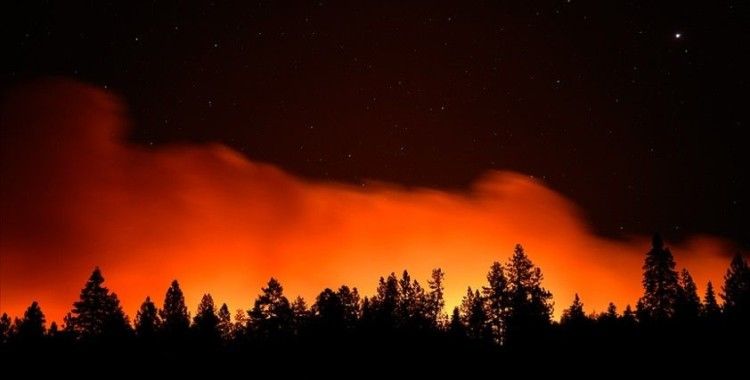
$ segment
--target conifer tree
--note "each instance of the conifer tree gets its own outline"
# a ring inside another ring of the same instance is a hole
[[[12,322],[10,318],[7,313],[3,313],[0,317],[0,344],[7,343],[12,333]]]
[[[636,312],[633,311],[632,307],[628,304],[626,306],[620,319],[623,323],[623,325],[630,327],[631,327],[635,326],[638,321],[636,316]]]
[[[108,289],[102,285],[104,281],[100,269],[96,267],[81,292],[79,300],[75,302],[71,317],[67,324],[75,334],[85,339],[94,338],[112,338],[125,336],[131,332],[130,324],[115,293],[110,293]]]
[[[704,298],[703,307],[703,317],[707,320],[712,321],[716,321],[720,316],[721,310],[718,304],[713,286],[711,281],[708,281]]]
[[[674,259],[669,248],[664,247],[663,240],[659,234],[655,234],[652,241],[652,249],[647,253],[644,266],[643,282],[644,294],[639,301],[638,311],[641,322],[645,320],[659,321],[668,319],[674,316],[680,290]]]
[[[209,294],[204,294],[199,305],[195,316],[193,320],[193,327],[198,338],[207,344],[212,344],[217,342],[220,338],[220,334],[218,329],[219,319],[216,313],[216,308],[212,296]]]
[[[580,326],[586,322],[587,318],[583,309],[583,305],[578,294],[576,292],[573,302],[569,308],[564,310],[561,319],[561,325],[569,325],[573,326],[576,325]]]
[[[444,287],[443,283],[445,275],[441,268],[432,269],[431,278],[428,282],[429,293],[428,296],[428,303],[426,313],[434,328],[439,327],[442,319],[444,319],[442,311],[445,305],[444,296]]]
[[[550,324],[553,309],[552,294],[542,286],[543,275],[540,268],[536,267],[531,261],[520,244],[517,244],[513,254],[507,266],[509,309],[506,320],[506,337],[509,344],[532,346],[536,343],[537,339]]]
[[[234,317],[234,322],[232,326],[232,336],[236,339],[245,337],[250,327],[250,323],[249,312],[243,309],[236,309]]]
[[[692,321],[697,319],[701,312],[701,304],[700,299],[697,293],[697,287],[689,272],[685,268],[680,272],[679,283],[679,296],[675,308],[675,316],[683,320]]]
[[[266,287],[262,288],[262,292],[255,301],[253,307],[249,312],[251,329],[256,336],[264,339],[284,336],[292,332],[293,313],[289,301],[283,294],[283,288],[279,282],[275,279],[271,278]]]
[[[337,294],[341,302],[343,310],[343,321],[346,328],[352,328],[356,326],[360,317],[361,312],[360,297],[357,288],[350,288],[346,285],[342,285],[337,292]]]
[[[732,260],[724,278],[724,282],[721,295],[724,301],[724,312],[730,320],[739,321],[743,321],[750,317],[750,269],[746,260],[741,254],[737,253]]]
[[[399,282],[396,277],[395,273],[391,273],[387,279],[380,277],[376,295],[370,300],[372,312],[372,318],[376,324],[382,327],[396,327],[399,323],[397,312],[401,301],[400,297],[401,293],[399,289]]]
[[[460,314],[459,307],[454,307],[449,324],[449,332],[452,336],[457,337],[465,337],[465,327],[462,321],[461,315]]]
[[[173,280],[166,293],[163,306],[159,313],[162,320],[162,329],[169,338],[175,338],[180,339],[186,337],[190,324],[190,317],[186,307],[184,295],[177,280]]]
[[[510,305],[507,279],[505,275],[503,266],[498,262],[493,262],[487,275],[488,286],[483,288],[483,294],[487,304],[487,315],[490,328],[492,332],[493,339],[496,343],[503,344],[505,329],[505,321]]]
[[[35,301],[25,310],[23,317],[18,326],[17,333],[17,337],[24,342],[32,342],[37,341],[44,337],[46,331],[45,326],[46,319],[44,314],[36,301]]]
[[[492,336],[486,313],[485,303],[484,299],[478,290],[475,291],[468,287],[466,296],[463,298],[461,306],[462,321],[465,329],[466,336],[475,339],[491,339]]]
[[[230,341],[232,338],[232,332],[233,328],[229,309],[226,303],[223,303],[218,312],[218,329],[220,337],[225,341]]]
[[[135,330],[137,335],[142,338],[152,338],[161,327],[161,320],[157,308],[148,295],[137,312],[135,318]]]

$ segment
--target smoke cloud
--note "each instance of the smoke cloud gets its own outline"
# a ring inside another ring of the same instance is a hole
[[[533,261],[543,269],[546,285],[555,295],[557,316],[578,291],[588,310],[603,311],[610,300],[616,302],[621,309],[640,295],[641,266],[650,238],[636,235],[624,240],[611,240],[594,235],[579,209],[570,200],[528,176],[508,171],[489,172],[464,193],[425,188],[405,188],[385,183],[370,183],[362,187],[301,179],[271,165],[251,161],[229,148],[218,144],[158,146],[153,149],[127,143],[123,137],[128,123],[125,106],[112,93],[61,79],[35,82],[7,93],[3,102],[0,198],[0,310],[19,316],[32,300],[38,300],[49,319],[62,320],[94,266],[102,267],[107,286],[119,295],[128,314],[133,315],[147,294],[160,302],[170,281],[176,277],[184,288],[190,308],[195,308],[202,293],[209,292],[232,309],[248,307],[270,275],[279,278],[289,296],[302,295],[310,301],[322,288],[348,284],[367,294],[373,293],[379,276],[407,268],[414,277],[426,280],[432,267],[445,269],[448,305],[457,305],[467,286],[482,286],[490,263],[508,259],[516,243],[522,243]],[[688,267],[702,289],[708,279],[720,281],[727,264],[728,243],[709,236],[697,236],[673,248],[679,267]]]

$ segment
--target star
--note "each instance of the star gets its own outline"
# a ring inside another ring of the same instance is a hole
[[[675,39],[680,39],[682,35],[680,34],[682,33],[675,33],[675,36],[674,34]]]

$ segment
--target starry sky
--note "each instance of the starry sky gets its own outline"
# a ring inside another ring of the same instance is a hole
[[[208,3],[192,8],[169,2],[143,2],[134,6],[104,2],[82,5],[36,3],[7,6],[3,13],[4,56],[0,81],[3,93],[28,80],[48,76],[70,77],[112,91],[127,102],[133,126],[127,139],[147,149],[183,142],[221,142],[256,161],[267,162],[301,177],[366,186],[369,181],[387,181],[405,186],[462,190],[489,169],[519,171],[540,180],[578,203],[596,232],[608,238],[659,231],[675,241],[692,234],[711,233],[750,246],[750,231],[743,222],[748,213],[748,174],[744,161],[748,144],[743,131],[748,125],[749,6],[740,2],[590,2],[574,1],[502,3],[492,2],[310,2],[304,6],[269,2]]]

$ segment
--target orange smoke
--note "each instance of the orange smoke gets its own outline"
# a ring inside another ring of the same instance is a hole
[[[147,294],[160,302],[171,279],[180,279],[190,307],[194,309],[204,291],[233,308],[248,308],[265,281],[272,275],[279,278],[289,296],[302,295],[310,301],[322,288],[349,284],[368,294],[373,292],[379,276],[406,268],[417,278],[426,280],[432,267],[446,270],[447,304],[456,305],[468,285],[481,287],[490,264],[496,260],[505,261],[518,241],[545,273],[545,284],[555,295],[557,316],[578,291],[589,310],[603,310],[610,300],[623,307],[640,296],[641,265],[649,244],[647,237],[633,237],[625,241],[610,240],[593,235],[575,204],[536,180],[514,172],[489,172],[467,192],[456,193],[433,189],[407,189],[392,184],[372,183],[362,187],[300,179],[270,165],[252,162],[223,145],[174,145],[149,149],[124,143],[125,109],[117,98],[101,90],[62,80],[38,82],[7,95],[2,113],[0,261],[0,309],[18,316],[32,300],[38,300],[50,319],[60,320],[70,307],[95,264],[102,267],[108,287],[118,293],[128,314],[132,315]],[[726,243],[704,235],[673,248],[679,266],[687,267],[701,286],[709,279],[719,281],[728,261]]]

